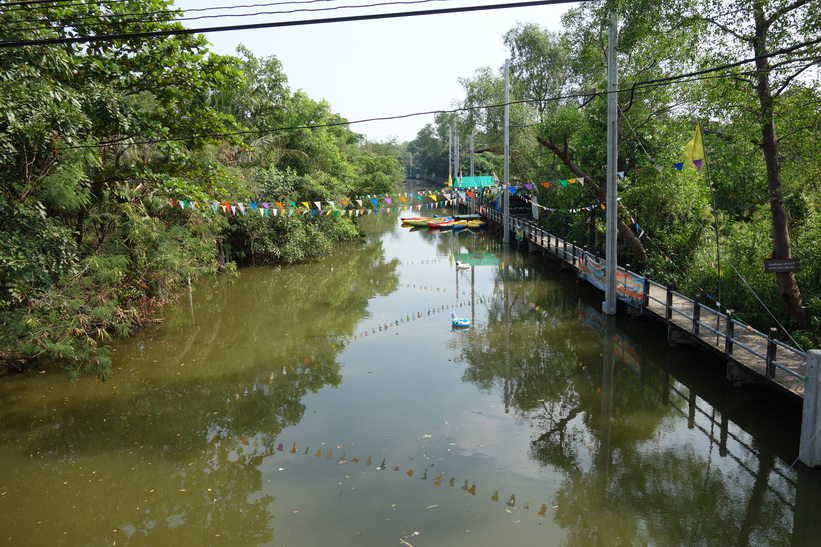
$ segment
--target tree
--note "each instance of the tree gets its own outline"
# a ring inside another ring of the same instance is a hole
[[[199,90],[235,86],[241,77],[230,58],[207,55],[203,36],[127,38],[76,45],[35,45],[0,49],[0,96],[4,114],[0,124],[0,227],[4,233],[0,264],[0,313],[5,326],[0,335],[0,355],[8,360],[46,356],[62,358],[72,372],[87,370],[107,377],[109,360],[101,342],[114,333],[125,334],[150,306],[147,302],[188,278],[216,269],[212,231],[220,225],[180,213],[171,227],[160,220],[159,199],[173,190],[199,199],[222,186],[211,184],[217,176],[196,177],[198,164],[190,152],[214,140],[210,135],[230,133],[232,118],[198,102]],[[114,32],[147,32],[179,27],[167,1],[141,0],[108,4],[77,2],[66,5],[23,4],[0,12],[2,40],[36,40]],[[152,13],[151,19],[128,17],[134,12]]]
[[[537,109],[539,121],[543,119],[550,103],[560,96],[567,77],[567,51],[560,34],[543,29],[534,23],[520,23],[517,27],[505,33],[503,41],[510,51],[510,61],[511,79],[514,83],[515,95],[522,100],[528,101]]]
[[[821,2],[810,0],[779,0],[768,2],[756,0],[733,0],[729,2],[715,2],[708,0],[684,5],[685,21],[695,25],[705,25],[713,37],[702,44],[710,61],[716,64],[735,61],[742,57],[754,57],[755,70],[736,69],[732,81],[741,86],[742,94],[729,92],[728,85],[718,81],[715,96],[726,100],[717,103],[723,113],[740,114],[749,110],[758,126],[759,137],[748,136],[760,149],[765,166],[772,227],[772,258],[792,258],[792,247],[785,204],[782,175],[783,148],[777,127],[792,94],[798,89],[806,87],[814,90],[813,102],[817,111],[820,101],[818,81],[810,75],[821,63],[821,44],[817,38],[821,19]],[[802,325],[807,325],[807,316],[800,289],[794,272],[778,272],[776,277],[779,294],[790,317]],[[800,132],[816,131],[808,126],[791,128]]]
[[[408,144],[408,152],[413,155],[413,166],[418,170],[426,177],[437,177],[446,178],[448,170],[447,163],[447,142],[437,135],[432,124],[426,124],[418,133],[415,139]]]

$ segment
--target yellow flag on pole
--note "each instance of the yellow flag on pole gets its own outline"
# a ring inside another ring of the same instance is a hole
[[[686,160],[689,162],[693,162],[704,159],[705,157],[702,134],[700,124],[697,124],[694,136],[686,145],[685,148]]]

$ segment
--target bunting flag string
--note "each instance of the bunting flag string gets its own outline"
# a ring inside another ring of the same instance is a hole
[[[286,213],[290,216],[295,214],[360,216],[370,214],[378,214],[393,211],[421,210],[422,206],[426,208],[446,206],[450,206],[458,199],[483,197],[488,193],[496,196],[503,190],[501,186],[462,188],[457,191],[446,191],[435,193],[422,191],[399,194],[377,194],[360,196],[332,201],[308,201],[231,203],[214,201],[202,203],[196,200],[168,198],[169,207],[185,209],[210,209],[215,213],[222,211],[226,213],[246,215],[248,209],[259,212],[260,216],[275,216]],[[586,177],[578,177],[537,183],[544,188],[567,188],[576,184],[584,185]],[[571,209],[551,208],[535,204],[546,212],[555,212],[576,213],[590,211],[598,205]],[[701,159],[696,152],[693,158],[673,165],[679,172],[688,164],[692,164],[700,171],[703,161],[703,151]],[[519,186],[512,185],[507,187],[509,194],[514,195],[532,191],[535,185],[530,182]],[[620,179],[625,180],[627,170],[616,173]],[[663,172],[661,166],[654,166],[659,173]],[[637,168],[629,171],[641,171],[645,168]]]
[[[254,456],[285,458],[311,457],[334,462],[339,466],[361,465],[366,468],[371,468],[375,471],[387,471],[389,456],[382,456],[382,461],[377,465],[379,458],[374,459],[372,455],[362,458],[358,456],[347,457],[347,449],[352,448],[337,444],[330,446],[321,441],[315,450],[309,445],[300,445],[298,448],[297,443],[278,439],[267,440],[258,436],[236,435],[226,431],[213,436],[211,443],[235,443],[237,458],[247,454],[249,449]],[[445,479],[445,471],[436,471],[437,463],[432,462],[419,473],[419,469],[408,468],[404,469],[397,465],[391,466],[392,472],[403,472],[409,479],[418,476],[418,480],[427,481],[434,486],[441,486],[445,485],[449,488],[456,488],[458,482],[462,482],[459,489],[472,496],[476,496],[479,490],[476,482],[466,479],[462,481],[453,476]],[[500,490],[495,490],[488,495],[488,499],[493,502],[505,501],[505,513],[511,514],[515,511],[522,510],[530,512],[532,504],[528,501],[519,503],[515,492],[508,496],[500,494]],[[546,517],[549,509],[556,510],[559,506],[542,503],[536,514],[540,517]],[[433,435],[423,434],[419,439],[420,441],[431,439]],[[244,396],[254,395],[246,389]],[[278,471],[285,471],[285,467],[279,467]],[[253,391],[260,391],[255,384]],[[429,509],[438,505],[430,505]],[[239,393],[235,396],[239,400]],[[179,492],[186,492],[185,488]]]
[[[545,212],[552,213],[566,213],[575,214],[592,211],[595,209],[601,209],[605,211],[606,207],[604,203],[599,203],[584,207],[565,209],[548,207],[526,198],[522,198],[523,200]]]
[[[171,208],[191,209],[210,208],[213,213],[223,212],[235,215],[246,215],[252,211],[258,211],[260,216],[275,216],[287,214],[289,217],[295,214],[317,216],[346,216],[350,217],[412,210],[419,211],[425,209],[452,206],[456,200],[456,196],[446,194],[436,195],[414,196],[423,203],[404,205],[397,205],[393,203],[393,198],[376,197],[366,198],[368,203],[374,207],[365,208],[363,200],[339,200],[346,208],[336,208],[334,201],[329,201],[327,210],[322,208],[322,202],[298,202],[303,207],[298,207],[296,202],[287,202],[287,206],[282,202],[275,202],[276,208],[269,203],[219,202],[214,201],[201,205],[197,200],[188,200],[168,199],[167,203]],[[393,207],[380,207],[379,199]],[[359,208],[347,208],[355,203]],[[409,197],[405,196],[401,201],[406,202]],[[425,202],[426,197],[432,201]]]

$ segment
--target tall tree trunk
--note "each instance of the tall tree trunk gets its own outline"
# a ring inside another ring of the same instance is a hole
[[[542,138],[537,138],[539,144],[549,149],[578,177],[583,177],[586,183],[588,183],[596,197],[603,203],[606,203],[606,188],[599,185],[588,175],[577,166],[572,160],[567,152],[555,144]],[[617,221],[617,233],[621,237],[628,243],[636,259],[644,265],[647,261],[647,255],[646,250],[637,235],[633,233],[627,225],[618,216]]]
[[[772,258],[782,259],[791,258],[791,246],[786,213],[783,202],[781,170],[774,116],[774,100],[769,77],[771,69],[769,59],[761,56],[768,51],[767,39],[770,23],[765,16],[762,7],[756,2],[755,19],[756,89],[759,101],[762,136],[761,144],[766,166],[768,191],[771,211],[773,245]],[[803,306],[802,296],[793,272],[780,272],[775,274],[779,293],[788,315],[802,326],[807,325],[807,313]]]

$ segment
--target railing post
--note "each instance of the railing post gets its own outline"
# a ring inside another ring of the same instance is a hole
[[[572,249],[573,256],[572,263],[575,269],[577,265],[577,248],[574,243]]]
[[[671,320],[672,316],[673,291],[676,284],[668,283],[667,286],[665,309],[665,318],[668,322]]]
[[[775,375],[775,362],[777,358],[777,345],[775,342],[778,331],[778,329],[774,327],[770,327],[768,333],[767,353],[766,362],[766,378],[770,379],[774,379]]]
[[[818,428],[821,423],[821,390],[819,384],[821,380],[821,350],[808,350],[806,360],[806,373],[804,391],[802,420],[800,437],[799,458],[804,464],[811,468],[821,465],[821,435],[818,435]]]
[[[734,314],[733,310],[729,309],[727,311],[727,319],[725,343],[725,353],[727,356],[732,355],[733,347],[734,324],[734,320],[733,318]]]
[[[699,332],[700,324],[699,326],[701,309],[700,302],[700,295],[696,294],[694,298],[693,313],[692,333],[698,337]]]
[[[567,249],[567,240],[563,240],[562,259],[566,261]]]
[[[644,312],[644,310],[648,308],[649,304],[649,297],[650,287],[649,278],[645,269],[644,274],[644,282],[643,289],[644,289],[642,310],[640,311]]]

